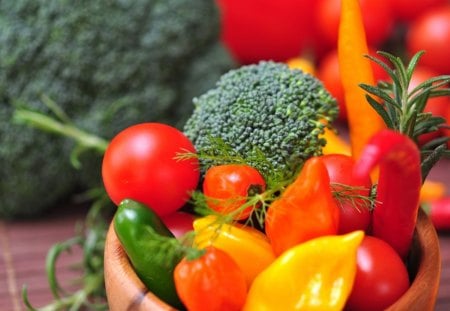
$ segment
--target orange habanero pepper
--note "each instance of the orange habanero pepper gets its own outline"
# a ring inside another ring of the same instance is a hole
[[[237,311],[241,310],[245,302],[247,294],[247,286],[243,272],[230,256],[224,251],[209,245],[203,252],[194,252],[192,258],[188,255],[181,260],[174,269],[174,280],[176,289],[178,294],[188,311],[215,311],[220,310]]]
[[[306,161],[299,175],[293,183],[289,185],[279,198],[272,203],[268,209],[265,221],[265,229],[275,254],[279,255],[289,248],[313,238],[325,235],[332,235],[337,234],[339,219],[339,209],[333,198],[328,173],[325,165],[319,157],[312,157]]]

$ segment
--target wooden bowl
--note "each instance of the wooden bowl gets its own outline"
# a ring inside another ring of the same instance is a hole
[[[413,280],[409,289],[398,301],[386,310],[392,311],[396,310],[421,311],[434,310],[435,303],[439,286],[441,263],[439,241],[435,230],[427,215],[420,210],[413,245],[410,265],[410,270]],[[154,311],[165,310],[177,310],[162,301],[150,292],[146,288],[135,273],[114,231],[113,226],[110,226],[107,236],[105,248],[105,261],[104,266],[106,290],[110,311],[137,310],[150,310]]]

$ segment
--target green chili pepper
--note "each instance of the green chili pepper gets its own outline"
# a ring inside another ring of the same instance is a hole
[[[176,308],[183,308],[176,291],[173,278],[173,271],[178,262],[183,258],[184,254],[183,247],[164,224],[156,213],[142,203],[127,199],[120,203],[114,218],[114,229],[131,263],[137,274],[147,288],[162,300]]]

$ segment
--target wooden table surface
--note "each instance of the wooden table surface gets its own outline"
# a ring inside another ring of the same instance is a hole
[[[21,293],[23,286],[27,284],[30,300],[34,306],[43,306],[52,300],[45,273],[45,260],[48,249],[55,243],[63,241],[75,235],[75,223],[82,221],[87,210],[86,206],[68,204],[54,209],[44,217],[30,221],[5,222],[0,220],[0,311],[17,311],[26,310],[22,302]],[[435,311],[450,310],[450,232],[439,232],[442,262],[441,282]],[[58,274],[62,286],[68,289],[73,289],[77,286],[70,281],[80,276],[77,272],[73,270],[73,265],[81,259],[81,251],[76,250],[71,254],[65,254],[58,263]],[[440,165],[432,170],[430,178],[446,182],[450,191],[450,161],[445,161]]]

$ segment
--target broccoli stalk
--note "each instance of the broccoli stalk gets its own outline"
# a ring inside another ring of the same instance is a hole
[[[290,69],[286,64],[270,62],[259,62],[261,63],[241,67],[224,74],[213,89],[194,99],[195,110],[185,124],[184,132],[193,142],[200,154],[216,153],[220,155],[221,150],[216,145],[218,138],[236,154],[246,159],[248,163],[258,168],[266,177],[275,174],[287,179],[297,172],[307,158],[320,154],[325,142],[320,136],[326,127],[336,118],[338,111],[337,104],[318,79],[299,70]],[[213,157],[206,157],[201,161],[203,173],[209,166],[225,161],[219,157],[216,162]],[[265,161],[260,161],[262,155]]]

